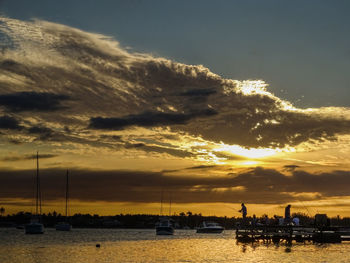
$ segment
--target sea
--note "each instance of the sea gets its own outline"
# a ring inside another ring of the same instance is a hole
[[[350,242],[344,242],[340,244],[332,244],[294,243],[290,245],[283,243],[277,244],[257,242],[253,243],[237,243],[234,230],[226,230],[221,234],[198,234],[193,230],[177,230],[173,236],[157,236],[154,229],[74,229],[69,232],[61,232],[51,228],[45,229],[45,233],[41,235],[25,235],[23,229],[9,228],[0,228],[0,263],[74,263],[159,262],[163,263],[174,262],[204,262],[208,263],[215,262],[294,262],[350,262]]]

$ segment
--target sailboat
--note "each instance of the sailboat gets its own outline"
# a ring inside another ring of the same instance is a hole
[[[171,218],[165,217],[161,217],[157,223],[156,226],[156,234],[159,235],[173,235],[174,233],[174,226],[173,221]],[[161,196],[161,209],[160,213],[162,216],[163,204],[163,191],[162,189]],[[169,215],[170,216],[171,214],[171,200],[170,198]]]
[[[25,225],[25,233],[28,234],[43,234],[44,232],[44,225],[40,222],[41,220],[41,191],[40,186],[39,167],[39,155],[37,151],[36,160],[37,167],[36,172],[36,208],[34,217],[32,217],[31,221],[29,224]]]
[[[66,178],[66,198],[65,213],[65,217],[66,221],[64,222],[60,222],[55,226],[57,231],[70,231],[72,227],[67,221],[68,215],[68,207],[69,189],[68,171],[67,169]]]
[[[159,235],[173,235],[174,233],[174,228],[173,223],[171,219],[167,217],[162,217],[156,225],[156,234]]]

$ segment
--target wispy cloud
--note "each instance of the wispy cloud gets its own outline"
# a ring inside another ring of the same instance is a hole
[[[12,155],[10,156],[9,156],[1,158],[1,161],[8,162],[13,162],[27,160],[32,160],[37,158],[37,155],[21,155],[23,156],[17,155]],[[39,154],[39,158],[42,159],[47,159],[56,157],[59,155],[53,154]]]

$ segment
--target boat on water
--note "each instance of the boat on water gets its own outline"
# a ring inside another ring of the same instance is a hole
[[[63,222],[59,222],[55,227],[57,231],[70,231],[72,227],[70,223],[67,222],[68,214],[68,208],[69,190],[69,184],[68,175],[68,171],[67,169],[66,178],[66,196],[65,211],[65,221]]]
[[[200,226],[201,227],[197,228],[197,231],[195,232],[200,233],[222,233],[224,229],[222,226],[215,222],[209,222],[203,221]]]
[[[30,223],[26,225],[25,226],[25,233],[28,234],[43,234],[44,232],[44,227],[42,223],[40,223],[40,220],[36,221],[34,220],[36,219],[32,219]]]
[[[57,231],[70,231],[72,228],[71,224],[70,224],[67,222],[60,222],[56,224],[55,227]]]
[[[171,219],[164,217],[163,219],[162,217],[156,225],[156,234],[159,235],[173,235],[174,233],[174,227]]]
[[[24,226],[25,230],[25,234],[43,234],[44,232],[44,226],[41,222],[41,190],[40,186],[39,167],[39,155],[37,151],[36,160],[37,167],[36,172],[36,205],[35,214],[32,218],[30,223]]]
[[[160,213],[161,217],[159,218],[159,222],[156,223],[156,235],[173,235],[174,233],[174,221],[170,218],[166,216],[162,216],[163,214],[163,190],[162,188],[161,194],[160,209]],[[169,209],[169,217],[171,214],[171,198],[170,196]]]

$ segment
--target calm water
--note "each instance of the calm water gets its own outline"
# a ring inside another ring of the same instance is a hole
[[[59,232],[53,229],[47,229],[44,235],[25,235],[24,230],[0,228],[0,263],[59,263],[63,262],[82,263],[149,262],[255,262],[350,262],[350,243],[324,245],[304,244],[294,244],[290,247],[283,244],[276,246],[272,244],[267,245],[262,243],[245,245],[236,243],[234,231],[226,231],[222,234],[196,234],[194,230],[177,230],[175,236],[155,236],[155,230],[104,229],[75,229],[70,232]],[[97,243],[101,244],[101,248],[95,248]]]

